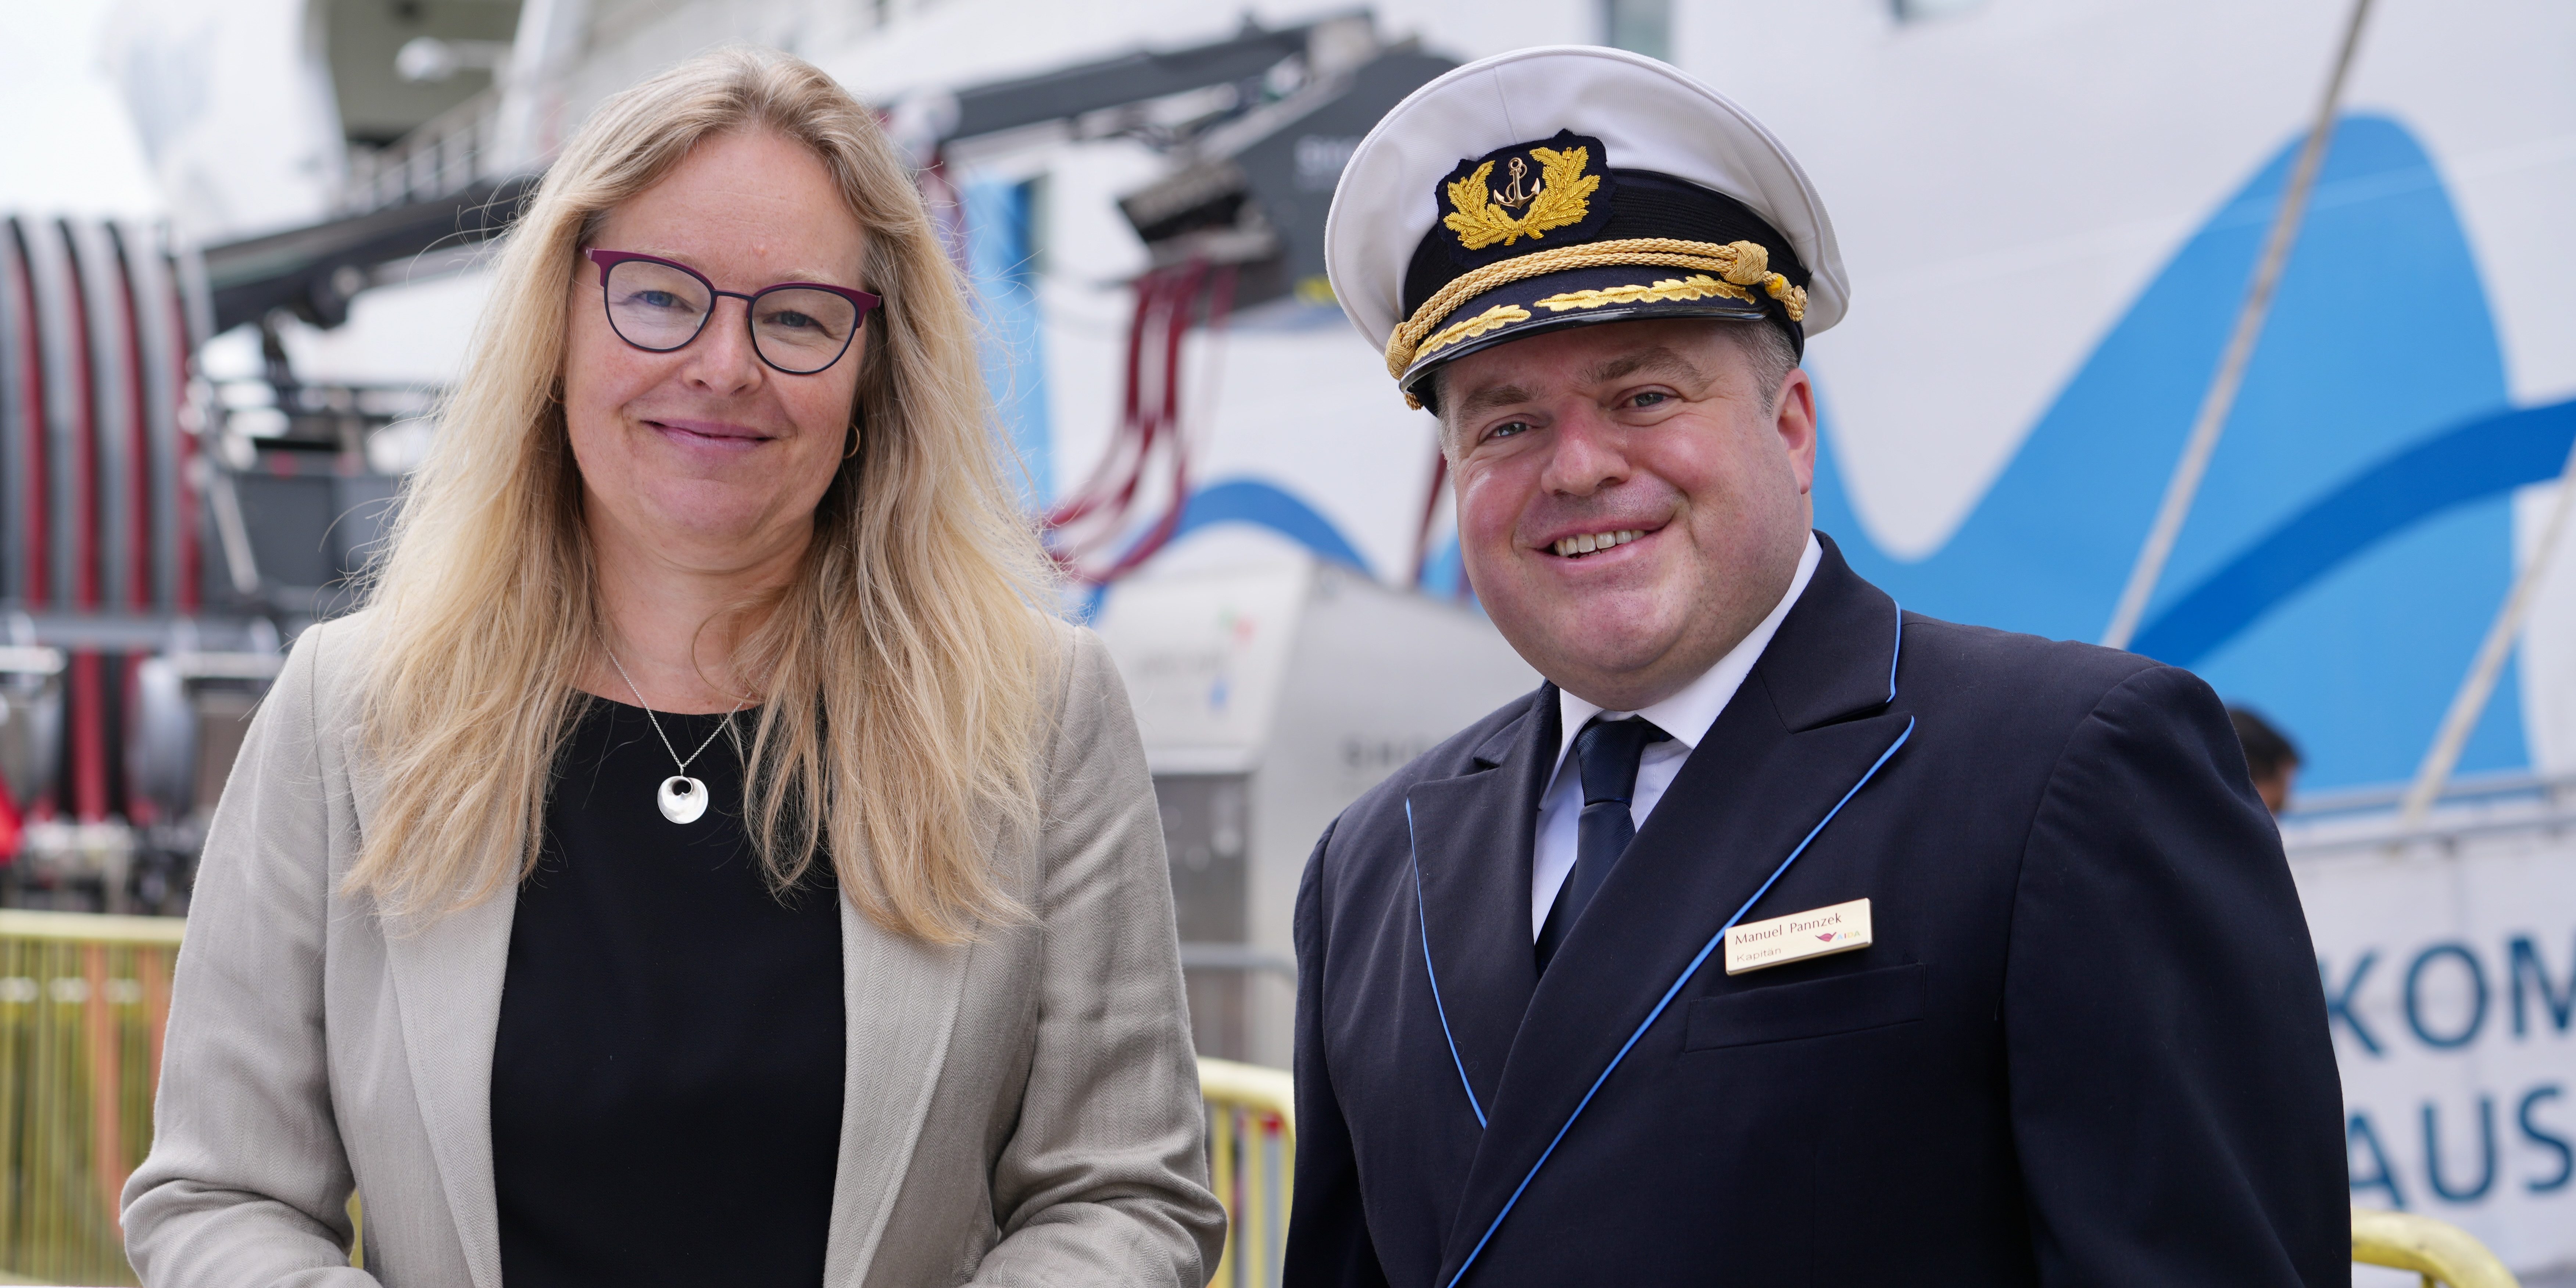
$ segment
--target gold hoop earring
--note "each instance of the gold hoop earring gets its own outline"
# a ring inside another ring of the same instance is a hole
[[[855,421],[850,428],[848,445],[843,454],[841,459],[845,461],[852,459],[857,455],[860,444],[860,425]]]

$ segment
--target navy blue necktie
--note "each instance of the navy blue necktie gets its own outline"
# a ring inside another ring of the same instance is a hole
[[[1538,968],[1542,972],[1636,834],[1630,807],[1644,747],[1671,737],[1646,719],[1602,720],[1596,717],[1577,736],[1572,750],[1581,778],[1585,802],[1578,821],[1577,858],[1543,924],[1535,946]]]

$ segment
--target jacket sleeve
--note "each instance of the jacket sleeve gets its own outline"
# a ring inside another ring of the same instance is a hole
[[[2161,666],[2137,673],[2108,692],[2069,737],[2034,817],[2018,881],[2003,1003],[2014,1137],[2026,1184],[2036,1259],[2047,1285],[2348,1284],[2349,1218],[2339,1085],[2311,943],[2274,823],[2253,794],[2230,725],[2215,695],[2190,673]]]
[[[1199,1287],[1215,1271],[1226,1215],[1207,1185],[1206,1128],[1179,962],[1173,900],[1156,799],[1126,692],[1096,635],[1077,631],[1045,789],[1036,913],[1044,947],[1033,1056],[1017,1127],[992,1169],[992,1198],[1004,1237],[983,1257],[972,1283]]]
[[[1368,1229],[1352,1141],[1334,1091],[1323,1042],[1322,991],[1325,962],[1322,898],[1323,870],[1337,820],[1320,837],[1302,877],[1294,911],[1294,939],[1299,979],[1295,1012],[1296,1168],[1283,1278],[1286,1288],[1384,1288],[1386,1281]]]
[[[297,1288],[374,1284],[374,1278],[349,1266],[350,1224],[345,1207],[354,1185],[330,1098],[323,1016],[324,943],[329,887],[326,810],[316,728],[316,658],[325,630],[305,631],[250,726],[208,830],[172,994],[151,1150],[123,1191],[123,1221],[131,1264],[146,1285],[291,1285]]]

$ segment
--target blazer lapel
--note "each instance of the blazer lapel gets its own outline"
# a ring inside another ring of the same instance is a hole
[[[846,897],[840,899],[845,1005],[844,1104],[824,1280],[831,1288],[857,1288],[865,1279],[918,1142],[948,1052],[973,946],[938,946],[914,941],[886,931],[861,916]]]
[[[483,903],[417,928],[388,927],[387,956],[420,1112],[476,1288],[499,1288],[501,1275],[490,1117],[490,1077],[516,892],[515,885]]]
[[[1602,1077],[1703,947],[1890,751],[1910,725],[1910,716],[1890,710],[1899,614],[1892,600],[1850,572],[1828,539],[1824,562],[1739,692],[1692,754],[1537,985],[1509,1052],[1436,1283],[1449,1284],[1515,1203],[1547,1203],[1557,1186],[1581,1183],[1571,1176],[1528,1181],[1589,1095],[1616,1097],[1620,1082]],[[1800,862],[1831,862],[1828,827]],[[1754,919],[1788,910],[1757,905],[1744,915]],[[1676,1022],[1668,1008],[1655,1024]]]
[[[490,1079],[516,894],[515,884],[481,904],[434,920],[389,920],[384,928],[386,955],[417,1104],[475,1288],[501,1288],[501,1271],[490,1120]],[[378,800],[381,785],[354,729],[344,743],[361,836]]]
[[[1477,769],[1463,776],[1420,783],[1407,793],[1413,855],[1421,880],[1419,920],[1436,980],[1440,1008],[1460,1066],[1482,1114],[1490,1115],[1508,1054],[1537,982],[1529,916],[1537,806],[1560,742],[1557,691],[1551,683],[1533,694],[1523,717],[1499,730],[1475,753]]]
[[[844,1101],[825,1281],[836,1288],[857,1288],[873,1258],[911,1158],[950,1044],[972,948],[921,945],[868,923],[844,897],[840,902],[845,1018]],[[516,895],[515,885],[479,906],[422,924],[388,923],[385,943],[412,1080],[474,1288],[502,1288],[490,1119],[490,1079]],[[361,833],[379,798],[381,785],[353,730],[343,741]]]

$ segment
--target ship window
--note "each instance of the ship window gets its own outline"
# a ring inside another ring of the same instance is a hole
[[[1893,15],[1899,23],[1906,23],[1948,17],[1979,7],[1985,0],[1890,0]]]
[[[1603,39],[1610,46],[1669,61],[1671,57],[1672,0],[1601,0]]]

